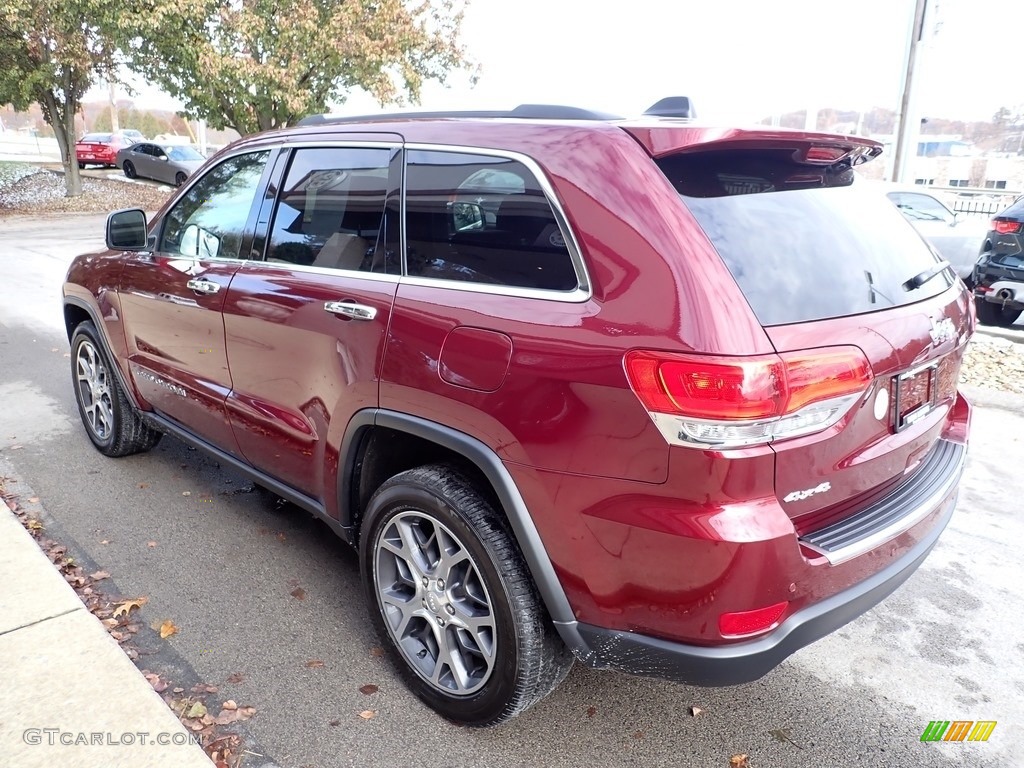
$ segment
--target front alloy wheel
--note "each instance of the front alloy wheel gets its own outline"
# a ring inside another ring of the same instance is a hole
[[[103,361],[92,342],[84,339],[78,346],[75,365],[77,391],[85,425],[95,439],[101,442],[109,440],[113,427],[113,410],[110,386],[110,374]]]

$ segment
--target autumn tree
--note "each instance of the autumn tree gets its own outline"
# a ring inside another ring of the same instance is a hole
[[[432,3],[427,0],[139,0],[117,22],[121,50],[131,68],[184,104],[188,116],[206,119],[214,129],[233,128],[243,135],[294,123],[305,115],[326,111],[329,103],[341,103],[351,89],[360,88],[372,94],[381,104],[417,102],[424,80],[444,81],[450,70],[467,67],[466,55],[458,40],[464,10],[453,0]]]
[[[74,122],[82,97],[95,80],[111,68],[111,49],[94,24],[110,6],[100,0],[5,0],[0,6],[0,104],[11,103],[16,110],[23,111],[32,103],[39,103],[45,121],[52,127],[57,139],[65,172],[66,191],[69,197],[81,194],[82,185],[74,150],[76,140]]]

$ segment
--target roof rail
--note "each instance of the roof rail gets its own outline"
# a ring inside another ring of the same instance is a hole
[[[523,104],[509,111],[423,111],[388,113],[357,116],[333,116],[325,114],[310,115],[298,121],[297,126],[310,126],[362,122],[387,119],[400,119],[479,118],[511,118],[541,120],[586,120],[603,121],[622,120],[622,117],[614,114],[561,105]]]

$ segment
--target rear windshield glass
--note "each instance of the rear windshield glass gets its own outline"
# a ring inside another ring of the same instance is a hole
[[[939,294],[952,284],[952,277],[945,271],[917,288],[904,287],[908,280],[935,266],[939,260],[891,202],[881,192],[853,183],[854,173],[848,169],[838,171],[794,162],[793,151],[710,151],[658,159],[659,167],[671,181],[727,265],[762,325],[771,326],[859,314],[912,303]]]

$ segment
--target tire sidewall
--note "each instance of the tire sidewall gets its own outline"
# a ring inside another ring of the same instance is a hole
[[[364,590],[371,618],[378,635],[386,640],[393,660],[406,683],[421,700],[442,714],[462,723],[485,723],[499,716],[505,709],[517,686],[520,640],[509,593],[493,554],[479,538],[471,522],[437,492],[417,482],[405,481],[380,490],[370,502],[362,523],[359,552]],[[375,580],[377,538],[395,516],[408,511],[427,513],[450,529],[470,553],[487,589],[496,622],[496,659],[489,678],[480,690],[465,696],[447,695],[426,681],[408,664],[385,622],[377,595]]]

